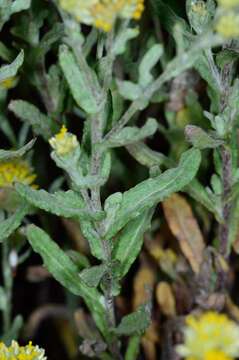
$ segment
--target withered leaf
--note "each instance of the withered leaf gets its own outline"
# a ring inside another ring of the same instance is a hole
[[[183,253],[189,262],[194,272],[198,274],[202,261],[203,253],[205,246],[204,240],[198,224],[193,214],[192,210],[190,206],[187,202],[180,194],[174,194],[163,202],[163,207],[166,218],[169,226],[172,232],[179,242],[179,244]]]
[[[159,305],[162,313],[167,316],[175,316],[176,314],[176,309],[175,298],[171,287],[169,283],[162,281],[157,285],[156,290],[156,298]]]

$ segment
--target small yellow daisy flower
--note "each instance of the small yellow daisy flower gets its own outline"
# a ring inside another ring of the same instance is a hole
[[[68,132],[66,127],[63,125],[59,133],[57,134],[49,140],[49,142],[51,146],[55,151],[57,155],[62,156],[67,155],[76,149],[79,145],[78,141],[76,136]]]
[[[177,348],[177,353],[187,360],[232,360],[239,356],[239,326],[225,315],[210,311],[198,316],[191,315],[187,317],[184,332],[185,341],[183,345],[179,345]]]
[[[0,82],[0,88],[5,89],[7,90],[12,88],[15,87],[15,86],[17,82],[17,78],[15,77],[12,77],[8,78]]]
[[[144,0],[77,0],[59,0],[60,7],[66,11],[72,14],[78,21],[88,25],[94,26],[106,32],[111,30],[117,17],[120,17],[126,19],[134,19],[138,20],[141,16],[144,9]]]
[[[217,32],[225,38],[235,38],[239,36],[239,14],[234,13],[234,12],[231,11],[226,14],[221,16],[218,20],[215,28]]]
[[[15,182],[19,182],[24,184],[36,186],[33,184],[36,178],[36,174],[34,173],[32,168],[27,161],[22,160],[20,159],[16,159],[16,160],[0,162],[0,188],[7,187],[13,187],[13,186]]]
[[[12,341],[11,346],[7,347],[4,343],[0,343],[0,359],[3,360],[47,360],[47,357],[45,357],[45,351],[37,346],[33,346],[31,341],[29,344],[25,346],[20,346],[16,341]]]

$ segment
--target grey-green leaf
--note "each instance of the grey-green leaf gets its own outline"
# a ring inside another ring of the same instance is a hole
[[[121,30],[119,34],[116,38],[113,45],[112,50],[111,50],[113,55],[116,56],[124,53],[126,49],[127,43],[130,40],[138,36],[139,32],[139,29],[137,28],[124,28],[122,32]]]
[[[211,136],[205,131],[201,128],[197,126],[193,125],[187,125],[185,129],[185,135],[187,140],[195,147],[200,149],[215,148],[223,144],[223,141],[216,139],[215,139]]]
[[[0,161],[12,160],[13,159],[21,157],[32,148],[35,142],[35,139],[31,140],[31,141],[21,148],[17,150],[0,150]]]
[[[27,205],[23,205],[19,207],[14,214],[10,215],[7,219],[2,221],[0,224],[0,242],[4,241],[6,239],[20,226],[23,219],[28,212],[29,208],[29,206]]]
[[[143,96],[143,92],[140,86],[130,81],[124,80],[125,81],[119,80],[117,80],[117,84],[120,95],[124,98],[129,100],[133,101]]]
[[[93,266],[93,267],[82,270],[80,274],[80,277],[84,283],[90,287],[97,287],[99,284],[101,280],[107,269],[107,266],[104,264],[100,264],[102,265]]]
[[[80,278],[78,272],[78,268],[57,244],[53,241],[51,239],[48,234],[38,227],[34,225],[28,225],[26,233],[27,237],[34,251],[38,253],[42,256],[45,265],[54,278],[74,294],[83,297],[84,300],[92,313],[98,327],[107,338],[108,331],[105,320],[105,310],[102,304],[102,297],[96,289],[88,287]]]
[[[151,73],[152,68],[156,65],[160,58],[163,54],[163,49],[162,45],[158,44],[155,44],[147,51],[142,60],[139,67],[139,84],[144,88],[148,86],[153,80],[153,77]]]
[[[34,131],[37,135],[41,135],[47,140],[54,134],[58,131],[59,127],[53,120],[44,114],[40,112],[38,108],[31,104],[25,101],[21,100],[15,100],[10,102],[9,108],[16,116],[30,125],[31,125]]]
[[[149,304],[144,304],[146,305],[141,305],[137,310],[129,315],[125,316],[121,321],[119,325],[114,331],[117,335],[127,335],[140,334],[142,333],[149,327],[151,319],[150,308]]]
[[[116,147],[125,146],[142,140],[146,138],[147,137],[151,136],[157,131],[158,125],[156,120],[152,118],[149,118],[146,123],[142,128],[134,127],[125,127],[120,131],[117,133],[113,134],[109,140],[102,144],[102,146],[109,147]]]
[[[12,14],[25,10],[29,9],[29,8],[31,4],[31,0],[16,0],[12,2],[11,7],[11,14]]]
[[[73,97],[78,105],[88,114],[94,114],[98,112],[99,108],[97,100],[99,93],[96,87],[92,88],[92,84],[93,74],[91,74],[91,79],[88,79],[88,74],[85,73],[84,70],[79,67],[73,54],[65,45],[60,47],[59,57],[60,65],[68,83],[70,89]],[[92,71],[88,67],[89,72]]]
[[[16,185],[16,189],[20,196],[36,207],[59,216],[62,216],[66,218],[72,218],[88,220],[89,219],[99,220],[104,216],[103,212],[94,213],[87,210],[83,200],[79,194],[71,190],[65,191],[58,191],[53,194],[51,194],[44,190],[36,190],[24,184],[18,183]]]
[[[126,275],[126,274],[137,257],[142,247],[143,243],[143,237],[146,230],[150,227],[152,215],[153,215],[154,209],[152,209],[144,212],[135,219],[131,220],[120,233],[115,245],[112,256],[114,260],[118,260],[120,264],[117,270],[117,272],[121,278]]]
[[[2,66],[0,69],[0,83],[6,80],[7,79],[14,77],[17,73],[19,69],[22,65],[24,60],[24,52],[22,49],[19,54],[16,58],[11,64]]]
[[[144,211],[151,208],[171,194],[181,190],[192,181],[198,170],[201,160],[201,155],[199,149],[190,149],[184,153],[181,157],[178,167],[165,171],[163,174],[151,179],[146,180],[142,182],[123,194],[121,205],[116,215],[114,223],[107,233],[107,238],[111,238],[131,220],[135,218]]]

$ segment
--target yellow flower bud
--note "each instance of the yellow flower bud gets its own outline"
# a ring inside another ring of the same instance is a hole
[[[49,140],[51,147],[55,150],[56,154],[60,156],[64,156],[69,154],[75,150],[79,145],[78,141],[76,136],[68,132],[66,127],[63,125],[59,133],[57,134]]]
[[[0,186],[1,188],[6,187],[12,187],[16,181],[17,182],[18,182],[36,187],[37,186],[33,184],[36,178],[36,174],[33,173],[33,169],[31,167],[28,163],[28,162],[21,160],[14,160],[12,161],[5,161],[0,163]]]

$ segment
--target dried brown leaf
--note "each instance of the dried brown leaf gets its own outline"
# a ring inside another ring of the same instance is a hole
[[[174,294],[172,289],[169,283],[161,281],[157,286],[156,289],[156,298],[159,305],[162,313],[166,316],[175,316],[176,314],[176,306]]]
[[[163,207],[166,218],[169,226],[172,232],[179,242],[179,244],[183,253],[189,262],[194,272],[198,274],[203,257],[203,253],[205,246],[204,240],[198,224],[193,214],[190,206],[186,200],[182,196],[178,194],[174,194],[163,202]]]

